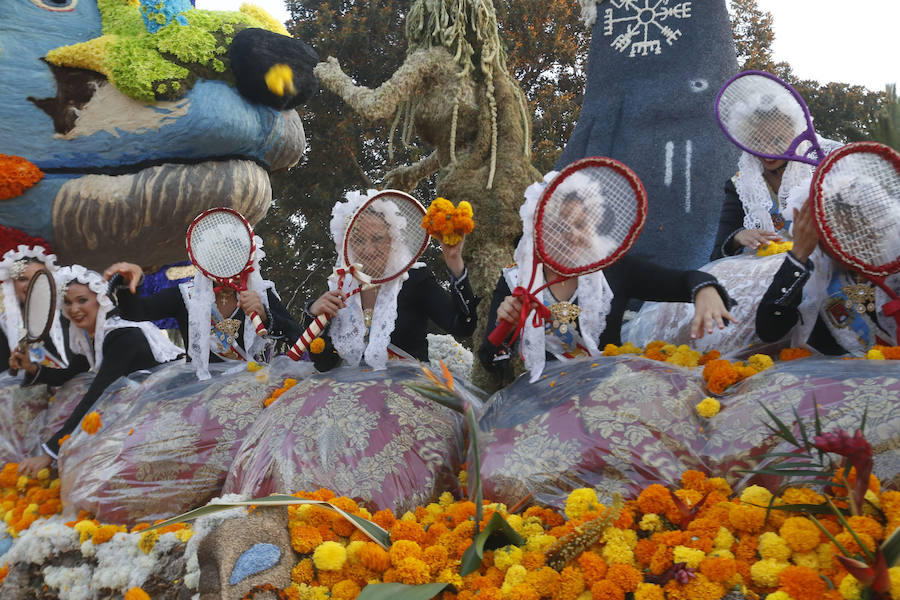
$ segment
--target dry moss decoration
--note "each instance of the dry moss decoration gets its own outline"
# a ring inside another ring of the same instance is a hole
[[[251,26],[287,35],[285,28],[259,7],[245,4],[236,12],[198,10],[166,11],[168,5],[163,2],[143,7],[133,0],[97,0],[102,20],[102,35],[91,40],[51,50],[46,58],[53,65],[86,69],[102,73],[119,90],[132,98],[143,101],[174,100],[184,95],[199,78],[223,80],[233,86],[228,49],[236,33]],[[142,11],[159,27],[150,27],[154,32],[149,32]]]

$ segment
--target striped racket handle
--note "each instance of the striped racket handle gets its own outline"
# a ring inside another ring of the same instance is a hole
[[[285,354],[294,361],[299,361],[306,350],[308,350],[311,344],[322,332],[331,319],[325,313],[317,316],[289,351]]]
[[[504,320],[499,322],[498,324],[488,337],[491,344],[498,347],[503,345],[509,335],[516,326],[515,324]]]
[[[262,336],[266,336],[268,332],[263,323],[258,313],[254,311],[250,315],[251,321],[255,328],[257,335]]]

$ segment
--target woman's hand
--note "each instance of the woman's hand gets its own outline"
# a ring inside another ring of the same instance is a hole
[[[333,319],[337,315],[338,311],[346,306],[342,292],[335,290],[326,292],[321,296],[311,305],[309,310],[313,315],[318,316],[324,314]]]
[[[33,478],[36,477],[38,472],[43,469],[49,467],[52,462],[52,458],[46,454],[41,454],[41,455],[24,459],[19,463],[18,470],[19,473]]]
[[[522,308],[522,301],[520,298],[513,296],[507,296],[499,306],[497,310],[497,317],[498,323],[501,321],[505,321],[515,325],[518,324]]]
[[[808,200],[800,210],[794,209],[793,234],[793,247],[791,251],[795,258],[802,263],[806,263],[812,253],[817,247],[819,240],[813,221]]]
[[[121,275],[125,283],[129,288],[132,294],[136,293],[139,284],[144,274],[142,268],[136,264],[124,262],[117,262],[107,268],[103,273],[103,279],[108,281],[116,275]]]
[[[734,323],[738,322],[726,308],[715,286],[710,285],[700,289],[696,294],[694,301],[695,309],[694,317],[691,323],[691,339],[703,338],[704,333],[712,334],[716,324],[719,329],[724,329],[726,319]]]
[[[762,246],[767,245],[772,242],[782,242],[781,236],[774,232],[757,229],[744,229],[735,235],[733,239],[737,243],[745,247],[755,250]]]
[[[268,322],[268,315],[258,293],[251,290],[243,290],[238,295],[238,304],[244,314],[250,316],[253,312],[257,312],[264,324]]]
[[[446,265],[456,279],[461,276],[465,270],[465,266],[462,257],[462,253],[466,236],[462,236],[462,239],[456,244],[451,246],[444,243],[442,238],[439,241]]]
[[[10,355],[9,361],[9,368],[16,370],[23,370],[27,372],[31,375],[34,375],[38,369],[38,365],[34,363],[30,360],[30,356],[26,349],[24,353],[17,348],[15,348]]]

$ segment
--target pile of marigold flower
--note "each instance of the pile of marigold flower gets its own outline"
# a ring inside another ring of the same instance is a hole
[[[464,235],[471,233],[474,228],[473,212],[471,204],[465,201],[459,202],[458,206],[454,207],[452,202],[439,196],[432,202],[422,220],[422,226],[428,234],[451,246],[458,244]]]
[[[35,165],[23,158],[11,155],[0,154],[0,200],[5,200],[19,196],[32,187],[44,177],[44,173]]]
[[[653,600],[717,600],[733,589],[748,597],[775,600],[860,600],[862,585],[833,558],[839,550],[809,518],[790,512],[766,509],[771,504],[824,504],[825,497],[807,488],[789,488],[777,499],[763,487],[751,486],[736,497],[725,480],[689,470],[682,476],[682,488],[672,491],[660,485],[650,485],[615,514],[600,503],[593,489],[574,490],[567,499],[564,516],[549,508],[531,507],[520,514],[509,514],[505,505],[485,502],[482,529],[497,511],[526,542],[485,551],[479,570],[461,577],[460,560],[473,539],[475,507],[471,501],[454,501],[447,492],[438,501],[396,518],[388,509],[373,514],[346,497],[335,498],[327,489],[296,496],[330,502],[345,511],[371,520],[390,532],[391,546],[385,550],[333,512],[309,504],[289,508],[292,547],[302,558],[292,570],[292,582],[283,593],[294,600],[353,599],[369,583],[396,582],[412,585],[436,582],[453,584],[453,591],[443,591],[441,600],[537,600],[545,598],[565,600]],[[868,497],[870,509],[864,515],[848,517],[848,523],[866,546],[872,549],[900,525],[900,491],[882,491],[873,476]],[[818,516],[820,523],[846,548],[859,550],[854,537],[832,516]],[[889,569],[892,599],[900,599],[900,566]],[[612,521],[595,540],[587,534],[604,516]],[[560,554],[571,558],[567,563],[558,561]]]
[[[617,356],[631,354],[687,368],[704,367],[702,375],[709,391],[714,394],[721,395],[731,386],[774,365],[773,357],[763,354],[754,354],[746,361],[731,361],[721,358],[721,353],[716,349],[703,354],[685,345],[676,345],[657,340],[650,343],[643,349],[629,342],[619,346],[607,344],[602,352],[603,356]],[[865,357],[872,360],[882,360],[887,359],[900,360],[900,346],[892,347],[874,346]],[[785,362],[808,357],[813,354],[808,350],[801,348],[787,348],[780,351],[778,361]]]
[[[35,478],[18,475],[18,463],[7,463],[0,473],[0,488],[2,488],[2,504],[0,504],[0,513],[6,525],[8,534],[12,537],[17,537],[23,531],[29,528],[35,520],[61,512],[62,506],[59,493],[60,479],[51,479],[49,469],[42,469]]]

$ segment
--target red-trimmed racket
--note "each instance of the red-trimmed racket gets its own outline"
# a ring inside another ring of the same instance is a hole
[[[729,80],[720,91],[716,100],[716,114],[720,126],[728,138],[740,148],[761,158],[791,160],[817,165],[826,157],[818,142],[808,108],[799,93],[788,84],[770,73],[759,71],[744,71]]]
[[[883,313],[897,322],[898,341],[900,341],[900,298],[885,282],[887,277],[900,271],[900,154],[888,146],[871,142],[855,142],[835,150],[821,163],[814,173],[810,193],[811,211],[820,242],[828,252],[846,267],[863,275],[884,290],[891,299],[882,308]]]
[[[18,351],[24,354],[28,351],[28,346],[33,343],[46,340],[57,312],[56,295],[56,284],[52,275],[47,269],[43,268],[34,273],[27,288],[23,314],[23,322],[25,329],[25,334],[18,343]],[[18,373],[18,369],[10,369],[10,374],[14,376]]]
[[[604,157],[587,157],[568,165],[544,188],[535,211],[534,242],[535,255],[528,289],[517,287],[513,294],[522,298],[523,305],[518,326],[502,320],[488,337],[494,346],[501,346],[514,328],[517,332],[510,343],[521,333],[532,310],[537,310],[534,321],[536,327],[549,317],[549,312],[536,295],[546,288],[559,282],[600,270],[616,262],[631,248],[645,224],[647,212],[647,196],[641,181],[631,169],[616,160]],[[560,276],[533,290],[537,271],[541,263]]]
[[[395,190],[386,190],[376,194],[355,211],[348,222],[341,251],[342,266],[335,269],[333,276],[337,278],[337,289],[341,290],[346,277],[351,276],[359,282],[359,286],[352,290],[345,300],[354,294],[379,286],[403,275],[418,259],[426,248],[429,236],[421,226],[422,217],[426,214],[424,207],[411,195]],[[322,332],[330,320],[326,314],[318,315],[286,355],[295,360],[300,360],[303,353]]]
[[[247,290],[247,280],[250,274],[254,270],[253,263],[256,247],[253,239],[253,231],[248,221],[238,212],[230,208],[220,207],[206,210],[196,217],[189,226],[186,236],[186,248],[191,261],[202,274],[218,283],[218,288],[227,287],[238,293]],[[254,311],[249,316],[258,335],[263,336],[267,335],[267,331],[258,313]]]

